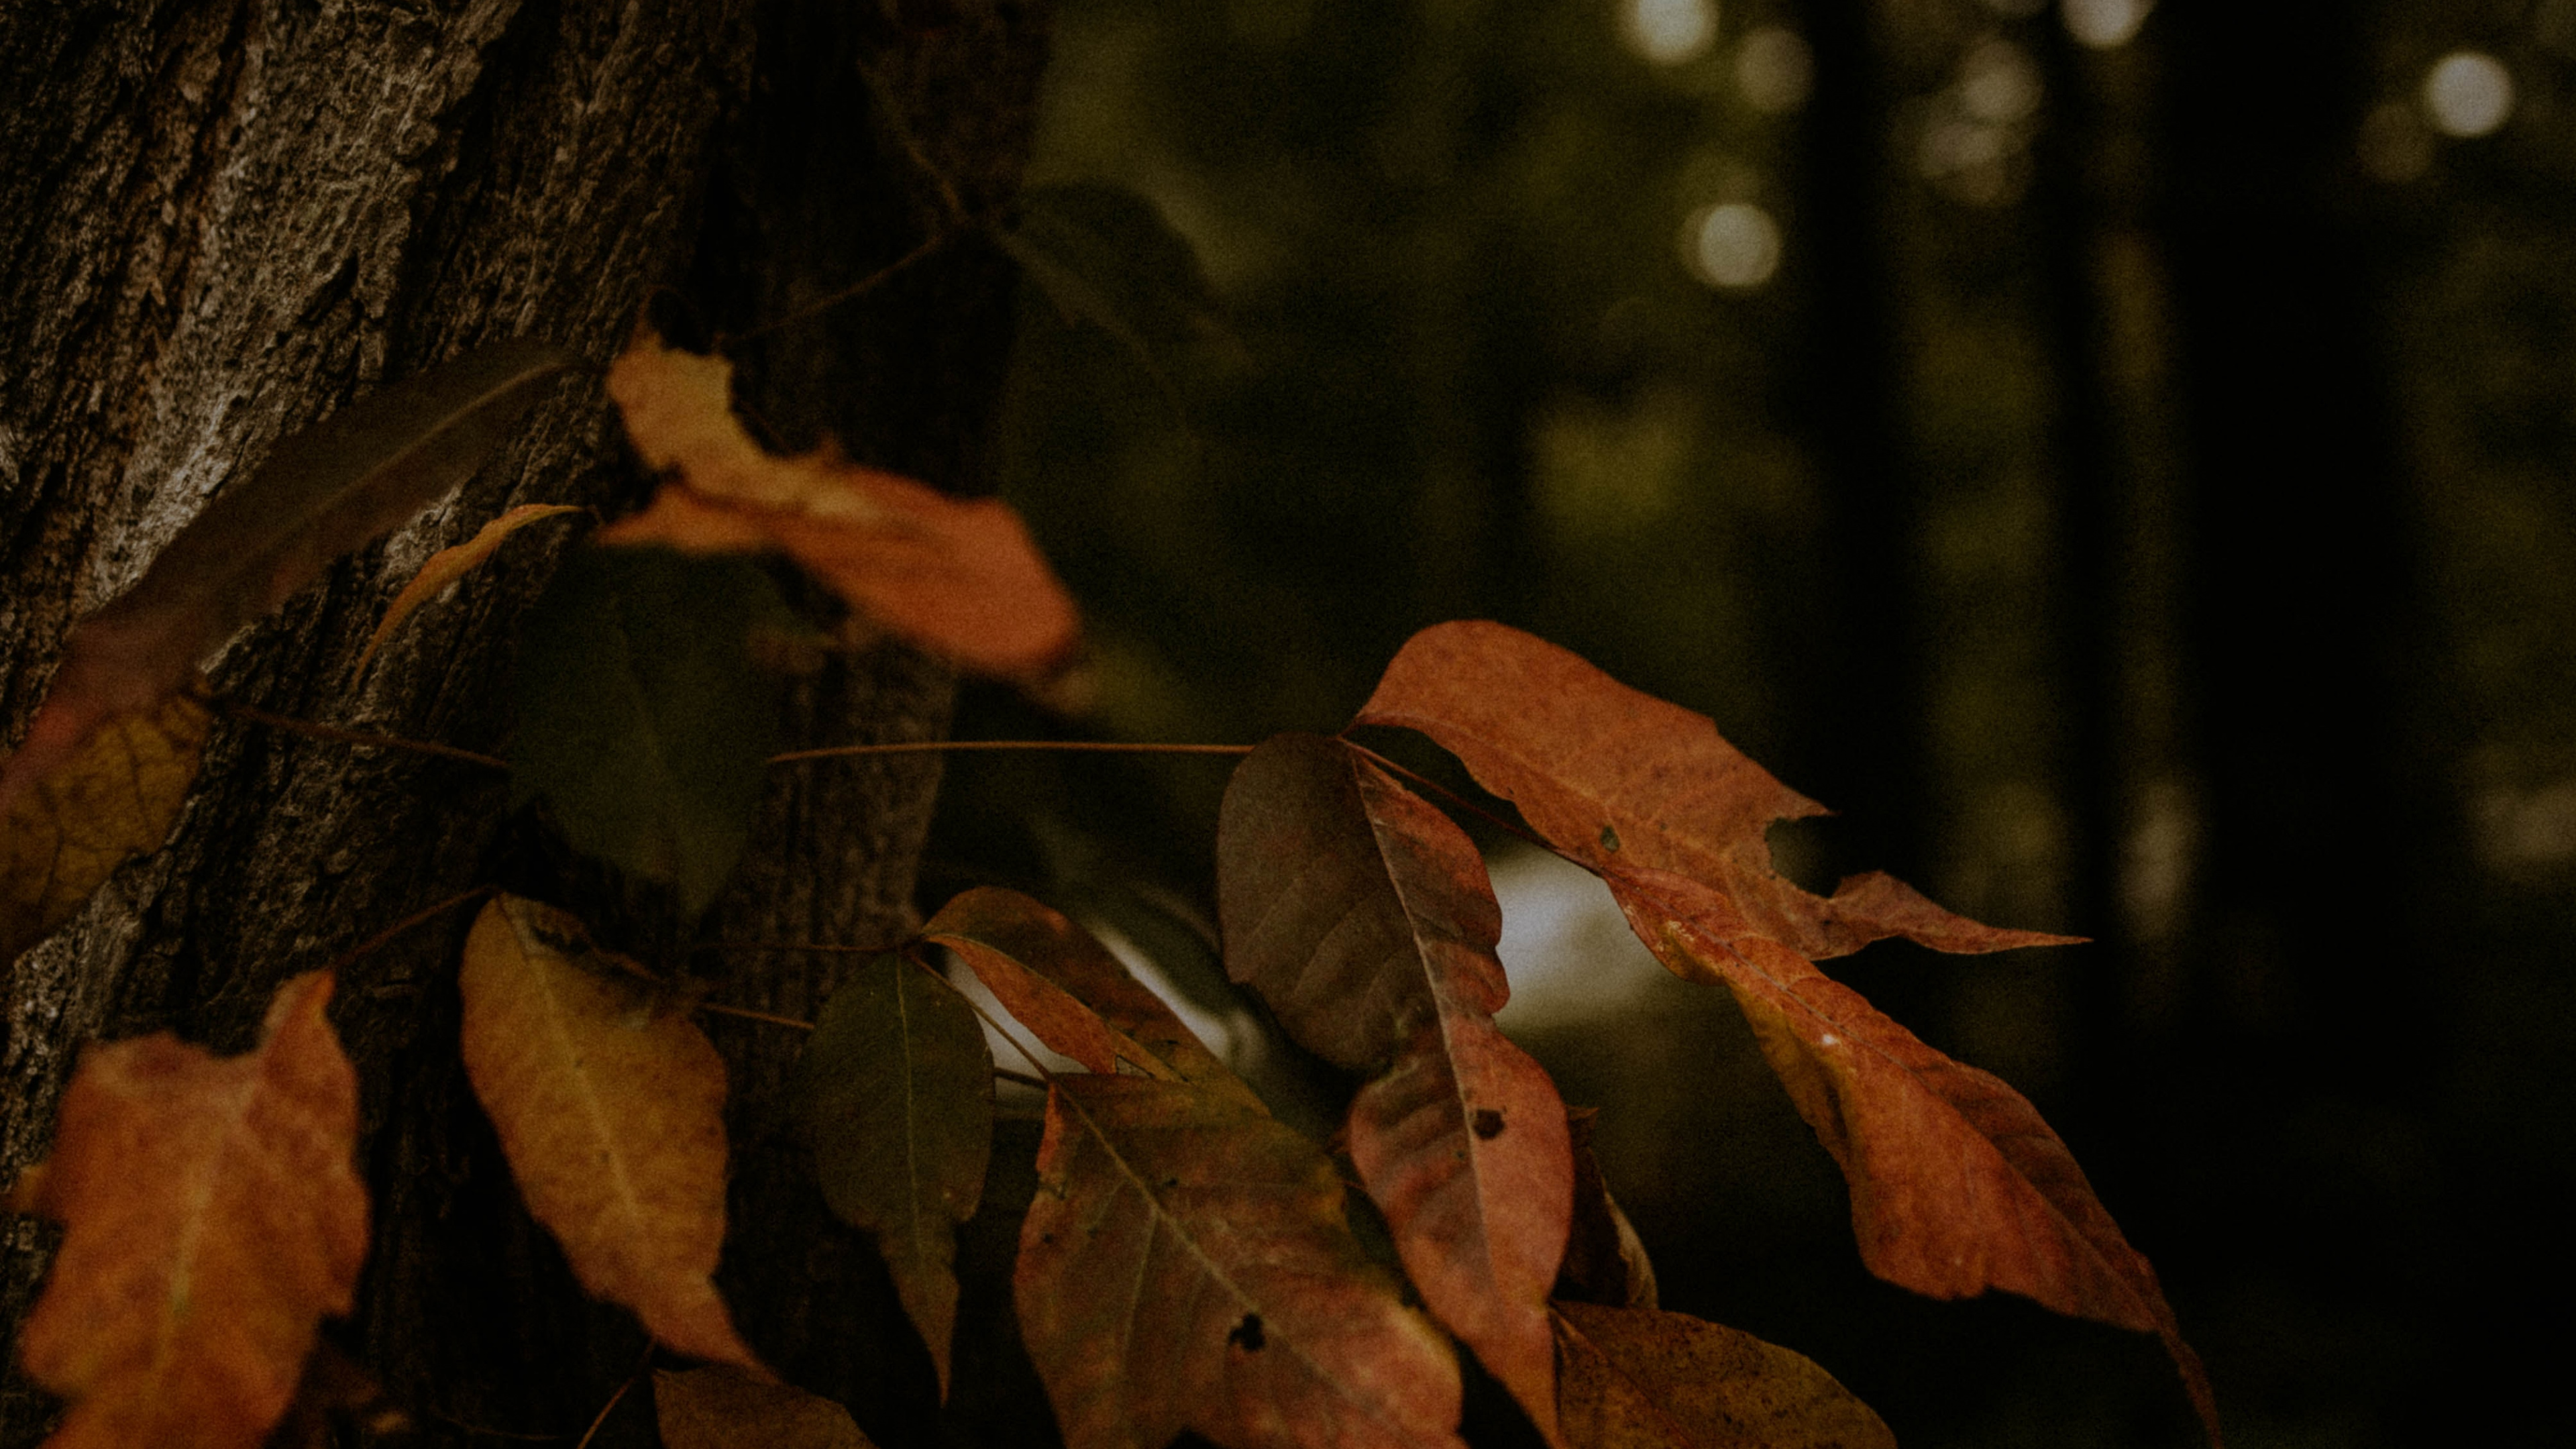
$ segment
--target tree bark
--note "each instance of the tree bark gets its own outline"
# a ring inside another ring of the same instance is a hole
[[[532,332],[604,362],[660,288],[680,323],[725,336],[789,318],[942,234],[954,239],[860,299],[743,340],[738,398],[788,445],[834,437],[857,458],[975,492],[1007,343],[1012,275],[972,226],[1008,204],[1024,151],[1047,22],[1043,0],[927,5],[470,0],[434,5],[127,2],[13,6],[1,16],[0,218],[0,731],[22,733],[72,621],[115,595],[216,490],[257,466],[278,439],[367,392],[488,339]],[[168,848],[118,873],[86,913],[6,976],[0,1172],[42,1157],[78,1044],[167,1028],[230,1052],[247,1046],[272,989],[424,907],[488,882],[563,899],[619,944],[682,969],[689,935],[647,898],[603,888],[510,809],[506,779],[474,766],[225,724]],[[634,1366],[645,1339],[626,1314],[583,1301],[550,1241],[528,1221],[457,1063],[454,964],[471,912],[453,910],[345,966],[333,1014],[364,1083],[363,1159],[377,1224],[358,1314],[337,1333],[432,1443],[467,1443],[472,1428],[575,1437]],[[519,501],[631,507],[645,487],[590,377],[562,388],[460,492],[236,640],[209,672],[222,693],[279,713],[505,753],[513,629],[571,531],[529,538],[426,612],[363,677],[355,656],[385,601],[422,559]],[[723,1284],[755,1349],[806,1386],[848,1398],[881,1443],[917,1442],[935,1427],[910,1379],[919,1354],[862,1241],[831,1222],[775,1130],[791,1032],[716,1029],[735,1076],[736,1209]],[[869,943],[901,935],[938,771],[932,757],[782,770],[717,928],[729,938]],[[952,685],[940,665],[888,647],[797,687],[788,737],[815,743],[929,737],[944,728]],[[831,957],[698,955],[731,1002],[809,1018],[840,974]],[[0,1270],[0,1313],[23,1319],[54,1239],[19,1219]],[[0,1393],[0,1447],[36,1443],[53,1408],[15,1369]],[[596,1443],[654,1442],[641,1407],[616,1415]]]

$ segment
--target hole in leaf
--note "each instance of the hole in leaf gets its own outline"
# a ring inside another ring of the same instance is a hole
[[[1265,1334],[1261,1316],[1256,1313],[1247,1313],[1228,1334],[1228,1345],[1239,1344],[1248,1352],[1260,1352],[1265,1347]]]
[[[1479,1139],[1490,1140],[1500,1135],[1505,1129],[1505,1120],[1501,1111],[1491,1108],[1479,1108],[1474,1112],[1471,1123],[1472,1130]]]
[[[1621,847],[1620,837],[1612,826],[1605,824],[1600,831],[1600,843],[1606,851],[1617,852]]]

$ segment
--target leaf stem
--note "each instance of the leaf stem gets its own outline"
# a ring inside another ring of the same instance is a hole
[[[634,1369],[602,1407],[588,1428],[575,1445],[573,1449],[587,1449],[610,1414],[642,1376],[649,1363],[654,1345],[648,1337],[645,1349]]]
[[[782,753],[771,757],[769,763],[775,765],[833,758],[906,753],[990,751],[1020,751],[1244,756],[1252,753],[1254,746],[1219,744],[1193,744],[1026,740],[949,740],[827,747]]]
[[[219,695],[211,700],[215,707],[230,717],[307,737],[367,747],[392,749],[466,762],[503,771],[510,767],[505,759],[447,745],[387,735],[350,730],[269,712]]]
[[[336,977],[341,971],[376,951],[406,932],[455,908],[490,896],[498,890],[497,886],[484,885],[448,898],[414,913],[332,960],[325,969]]]
[[[814,1023],[786,1016],[710,1002],[699,1002],[696,1010],[812,1032],[816,1029]]]

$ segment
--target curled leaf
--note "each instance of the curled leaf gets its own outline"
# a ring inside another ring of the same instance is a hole
[[[1595,1116],[1593,1109],[1568,1109],[1568,1125],[1575,1167],[1572,1227],[1553,1293],[1558,1299],[1628,1308],[1657,1308],[1658,1282],[1640,1236],[1610,1193],[1592,1145]]]
[[[1239,766],[1225,797],[1219,840],[1220,895],[1229,974],[1262,994],[1292,1038],[1333,1062],[1371,1075],[1350,1107],[1349,1152],[1426,1304],[1514,1394],[1544,1432],[1554,1431],[1555,1356],[1545,1305],[1568,1238],[1574,1172],[1564,1106],[1544,1070],[1500,1032],[1492,1018],[1509,994],[1495,949],[1502,918],[1475,845],[1456,825],[1342,741],[1284,734],[1265,743]]]
[[[714,1366],[685,1371],[655,1370],[654,1395],[659,1430],[666,1449],[873,1449],[842,1404],[794,1387],[757,1378],[728,1367]]]
[[[978,1209],[991,1144],[993,1101],[992,1062],[973,1008],[947,982],[896,953],[876,957],[834,993],[821,1014],[802,1059],[797,1093],[824,1195],[838,1217],[874,1234],[905,1309],[926,1343],[945,1397],[958,1296],[955,1229]]]
[[[11,1204],[61,1220],[68,1228],[43,1295],[20,1333],[20,1355],[31,1377],[71,1400],[53,1449],[120,1449],[143,1444],[253,1449],[289,1409],[324,1315],[349,1312],[367,1243],[367,1199],[353,1167],[358,1116],[357,1078],[324,1014],[332,979],[319,971],[289,979],[274,998],[259,1047],[225,1060],[164,1033],[85,1050],[64,1100],[52,1156]]]
[[[1041,1189],[1024,1224],[1014,1286],[1025,1343],[1051,1398],[1067,1449],[1157,1449],[1188,1428],[1229,1449],[1331,1444],[1356,1449],[1457,1445],[1458,1371],[1444,1338],[1398,1300],[1394,1282],[1370,1263],[1345,1222],[1340,1184],[1324,1154],[1295,1132],[1232,1101],[1186,1085],[1135,1077],[1069,1076],[1052,1086],[1039,1162]]]
[[[427,561],[391,602],[361,655],[355,670],[361,675],[375,656],[412,613],[491,558],[507,537],[531,523],[583,511],[572,505],[529,504],[513,508],[486,524],[471,540],[439,551]]]
[[[1078,633],[1074,607],[1012,509],[994,499],[952,499],[914,480],[847,462],[828,449],[793,457],[772,456],[753,440],[731,410],[729,362],[669,350],[648,331],[612,365],[607,386],[645,463],[678,473],[643,513],[613,525],[598,536],[604,544],[660,543],[692,552],[781,551],[885,630],[978,672],[1007,679],[1040,680],[1068,663]]]
[[[210,723],[207,707],[187,695],[174,693],[144,707],[104,719],[80,743],[41,774],[9,775],[0,797],[7,804],[0,822],[0,970],[75,915],[96,889],[125,861],[157,849],[165,841],[197,776]]]
[[[1745,1333],[1680,1314],[1562,1302],[1555,1321],[1562,1366],[1561,1397],[1566,1443],[1573,1449],[1894,1449],[1895,1439],[1878,1416],[1811,1360]]]
[[[530,1213],[554,1235],[587,1292],[633,1309],[656,1340],[680,1353],[761,1372],[712,1285],[725,1227],[724,1063],[680,1004],[590,945],[578,921],[551,907],[505,895],[485,906],[469,936],[459,983],[464,1005],[461,1048],[469,1080],[495,1128]]]

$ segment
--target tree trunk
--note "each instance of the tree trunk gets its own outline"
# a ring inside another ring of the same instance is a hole
[[[0,12],[0,152],[0,333],[0,730],[23,732],[71,622],[117,593],[215,490],[257,465],[280,436],[477,342],[529,332],[604,361],[660,287],[672,325],[725,336],[783,319],[874,273],[936,233],[955,239],[863,297],[741,342],[739,400],[789,445],[836,437],[854,457],[974,492],[1006,347],[1012,275],[969,224],[1007,206],[1023,154],[1046,26],[1043,0],[878,7],[853,3],[481,0],[410,8],[338,3],[37,4]],[[169,1028],[228,1052],[247,1046],[272,989],[423,908],[492,881],[564,900],[616,942],[680,969],[686,941],[668,919],[568,868],[489,770],[222,723],[169,847],[117,875],[85,914],[7,975],[0,1172],[41,1157],[79,1043]],[[362,1159],[377,1223],[357,1318],[335,1331],[432,1443],[466,1443],[469,1428],[575,1438],[643,1351],[630,1316],[583,1301],[551,1242],[528,1221],[457,1063],[454,965],[471,912],[441,914],[344,967],[333,1015],[363,1079]],[[365,676],[355,656],[388,596],[424,557],[520,501],[630,507],[645,486],[589,377],[536,408],[516,440],[452,498],[237,639],[210,672],[220,692],[286,715],[506,752],[512,631],[569,532],[527,539],[423,615]],[[774,1129],[792,1032],[715,1030],[735,1075],[736,1209],[723,1284],[755,1349],[805,1386],[846,1397],[881,1443],[917,1442],[931,1432],[914,1343],[862,1240],[831,1223]],[[937,771],[931,757],[781,770],[741,875],[714,917],[727,938],[871,943],[902,933]],[[891,647],[798,686],[788,736],[813,743],[927,737],[944,728],[952,686],[943,668]],[[809,1018],[839,975],[830,958],[699,955],[729,1001]],[[32,1300],[54,1237],[17,1219],[0,1279],[0,1308],[14,1325]],[[15,1369],[0,1395],[0,1447],[35,1443],[53,1408]],[[653,1442],[640,1395],[595,1442]]]

